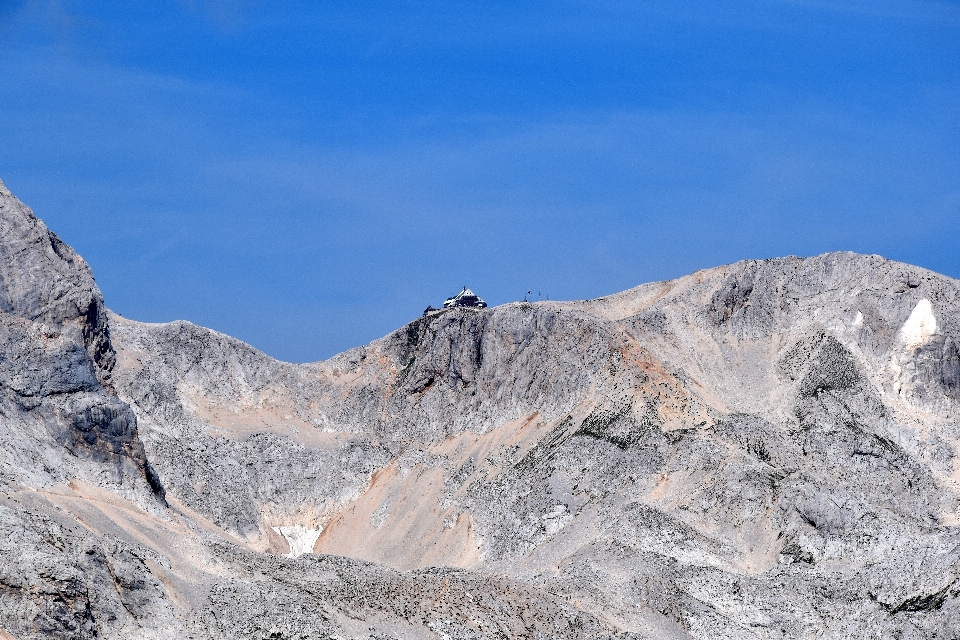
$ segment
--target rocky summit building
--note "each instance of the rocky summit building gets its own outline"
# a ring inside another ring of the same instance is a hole
[[[465,286],[460,293],[453,297],[446,299],[443,305],[444,308],[466,307],[487,308],[487,303]]]

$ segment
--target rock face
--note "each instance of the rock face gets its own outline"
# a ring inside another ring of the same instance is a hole
[[[151,491],[162,503],[163,489],[146,460],[137,432],[135,414],[114,393],[111,380],[116,358],[102,296],[85,261],[55,235],[0,183],[0,380],[0,413],[3,417],[2,444],[12,457],[0,472],[0,482],[14,485],[28,478],[38,487],[75,479],[112,483],[111,487],[146,501],[143,479]]]
[[[163,487],[147,460],[138,435],[135,414],[111,389],[115,357],[103,300],[87,264],[0,184],[0,492],[0,626],[16,636],[88,637],[98,629],[91,616],[93,606],[113,616],[123,605],[125,583],[150,585],[151,574],[133,561],[123,544],[77,530],[72,536],[53,512],[64,487],[98,487],[146,512],[165,510]],[[131,601],[132,609],[153,613],[150,604]]]
[[[846,253],[739,263],[589,301],[516,303],[490,309],[452,308],[429,314],[378,341],[313,365],[283,364],[232,338],[183,322],[148,326],[107,313],[87,267],[4,189],[0,193],[0,474],[0,629],[17,638],[851,638],[955,638],[960,627],[960,471],[960,281],[880,258]]]

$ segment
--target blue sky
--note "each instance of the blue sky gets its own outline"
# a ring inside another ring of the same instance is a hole
[[[232,334],[285,361],[312,361],[385,335],[467,284],[494,305],[522,298],[527,291],[554,299],[590,298],[736,260],[839,250],[878,253],[960,278],[960,2],[758,0],[739,2],[300,2],[0,0],[0,179],[91,263],[110,307],[130,318],[155,322],[182,318]]]

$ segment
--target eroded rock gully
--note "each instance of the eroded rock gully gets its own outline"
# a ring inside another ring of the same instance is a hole
[[[489,309],[452,308],[416,320],[389,336],[316,364],[281,363],[230,337],[184,322],[148,326],[109,314],[86,263],[0,185],[0,637],[29,638],[955,638],[960,627],[957,446],[960,439],[960,282],[916,267],[851,253],[736,263],[590,301],[515,303]]]

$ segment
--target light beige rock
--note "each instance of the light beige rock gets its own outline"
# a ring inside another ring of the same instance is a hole
[[[279,363],[235,339],[183,322],[151,326],[104,313],[103,334],[115,359],[106,358],[94,331],[69,333],[84,321],[61,310],[50,317],[5,310],[0,370],[4,393],[0,423],[0,626],[17,637],[268,638],[747,638],[952,637],[960,626],[958,543],[960,408],[960,282],[873,255],[839,254],[738,263],[588,301],[514,303],[491,309],[453,308],[419,318],[393,334],[318,364]],[[31,309],[64,282],[80,282],[77,298],[99,300],[78,257],[76,274],[44,280],[41,269],[5,294],[15,309]],[[69,447],[85,429],[103,432],[86,448]],[[0,249],[8,274],[16,274],[17,248]],[[6,194],[4,216],[30,217]]]

